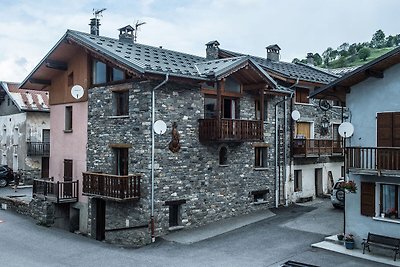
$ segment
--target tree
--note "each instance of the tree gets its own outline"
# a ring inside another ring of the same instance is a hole
[[[323,60],[322,57],[318,54],[320,53],[315,53],[313,56],[314,61],[315,65],[319,66],[322,65]]]
[[[329,47],[323,52],[322,56],[325,66],[328,66],[330,61],[331,55],[330,55],[333,50],[331,47]]]
[[[384,47],[385,43],[385,35],[383,31],[381,30],[379,30],[374,33],[374,34],[371,41],[370,46],[374,48],[380,48]]]
[[[357,53],[356,46],[357,48],[357,44],[355,43],[354,43],[350,45],[348,51],[349,55],[353,55]]]
[[[292,61],[292,63],[296,64],[294,63],[298,63],[301,61],[297,58],[294,58]]]
[[[365,47],[364,47],[360,49],[358,53],[359,58],[365,61],[366,61],[366,60],[371,54],[371,52],[369,48]]]
[[[385,43],[385,47],[391,47],[395,45],[395,41],[396,41],[394,36],[390,35],[386,37]]]

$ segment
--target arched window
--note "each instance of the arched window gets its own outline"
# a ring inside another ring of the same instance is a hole
[[[226,146],[222,146],[219,151],[219,165],[227,165],[227,155],[228,151]]]

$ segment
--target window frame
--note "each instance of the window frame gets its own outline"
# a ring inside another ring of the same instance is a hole
[[[92,86],[99,86],[109,84],[120,83],[126,81],[128,77],[127,73],[123,70],[109,65],[100,60],[94,59],[92,59],[91,70],[91,82]],[[97,67],[96,63],[100,63],[105,65],[105,73],[101,73],[104,75],[104,81],[96,82],[97,76],[98,76]],[[121,71],[123,76],[122,79],[115,79],[114,75],[114,71]]]
[[[294,192],[302,192],[302,178],[303,178],[302,174],[302,170],[294,170],[294,174],[293,181],[294,182],[293,186]]]
[[[385,214],[385,218],[389,218],[391,217],[387,214],[387,210],[383,210],[383,187],[386,186],[393,186],[395,187],[395,191],[394,202],[395,206],[394,209],[396,210],[397,214],[394,219],[399,219],[399,201],[400,203],[399,194],[400,186],[397,184],[383,183],[379,183],[379,203],[379,214]]]
[[[113,105],[113,116],[129,116],[129,90],[124,90],[120,91],[112,91]]]
[[[73,106],[71,105],[67,106],[65,106],[64,130],[65,133],[71,133],[73,130]]]
[[[268,155],[269,151],[267,146],[254,146],[254,168],[257,169],[264,169],[269,167],[268,160]]]

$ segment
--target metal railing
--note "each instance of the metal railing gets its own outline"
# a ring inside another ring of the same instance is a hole
[[[240,142],[249,141],[258,141],[263,140],[263,122],[259,120],[249,120],[227,119],[199,119],[199,138],[201,142],[214,141],[236,141]]]
[[[50,154],[50,143],[48,142],[27,142],[27,155],[30,156],[49,156]]]
[[[88,172],[83,172],[83,192],[85,195],[98,196],[111,199],[121,200],[132,199],[136,199],[140,198],[140,183],[141,175],[130,175],[122,176],[109,174]]]

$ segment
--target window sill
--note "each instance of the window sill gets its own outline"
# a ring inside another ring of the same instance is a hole
[[[400,219],[393,219],[387,218],[377,217],[373,217],[373,220],[387,222],[391,223],[400,224]]]
[[[295,104],[309,106],[314,106],[314,104],[313,103],[309,103],[295,102]]]
[[[264,200],[262,201],[258,201],[252,203],[255,205],[267,204],[269,202]]]
[[[73,132],[72,128],[71,130],[63,130],[64,133],[72,133]]]
[[[174,227],[169,227],[168,230],[171,231],[176,231],[180,230],[184,228],[184,226],[172,226]]]
[[[108,116],[109,119],[122,119],[129,118],[129,115],[121,115],[117,116]]]
[[[254,170],[257,171],[265,171],[270,169],[267,167],[254,167]]]
[[[219,167],[228,167],[230,165],[224,164],[220,164]]]

